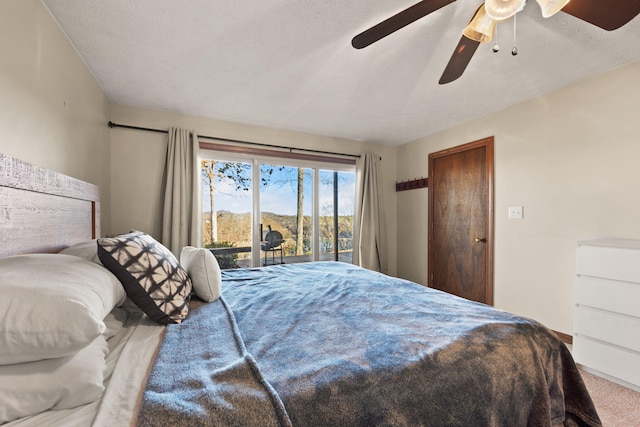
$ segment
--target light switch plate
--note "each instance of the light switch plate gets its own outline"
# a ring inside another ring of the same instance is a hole
[[[512,207],[508,207],[508,218],[511,219],[523,219],[523,207],[521,206],[516,206]]]

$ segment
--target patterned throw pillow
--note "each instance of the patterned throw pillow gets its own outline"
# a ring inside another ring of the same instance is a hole
[[[186,318],[192,289],[192,284],[186,271],[179,263],[175,256],[165,247],[150,236],[142,232],[137,231],[111,238],[104,238],[98,239],[98,255],[102,264],[110,270],[122,283],[130,299],[136,304],[152,319],[160,324],[179,323]]]

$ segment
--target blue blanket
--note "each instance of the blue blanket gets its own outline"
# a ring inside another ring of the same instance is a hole
[[[137,424],[142,425],[177,425],[159,423],[166,419],[190,425],[403,426],[511,426],[600,425],[597,414],[568,350],[552,332],[536,322],[412,283],[341,263],[310,263],[228,271],[223,274],[223,297],[218,302],[195,308],[183,324],[169,326],[146,390]],[[216,372],[224,366],[239,368],[217,377]]]

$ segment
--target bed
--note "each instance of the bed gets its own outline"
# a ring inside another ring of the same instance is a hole
[[[118,268],[134,264],[117,252],[127,242],[144,242],[161,252],[163,246],[140,231],[104,240],[97,230],[97,192],[95,188],[82,196],[54,195],[74,202],[71,209],[61,208],[59,199],[56,210],[67,212],[69,217],[84,216],[83,220],[56,217],[58,232],[50,239],[17,238],[15,234],[27,237],[35,234],[16,196],[0,218],[2,237],[11,229],[13,242],[32,242],[12,246],[0,258],[0,288],[11,282],[5,270],[19,261],[25,264],[23,282],[41,265],[49,265],[49,282],[68,281],[67,273],[75,268],[82,287],[101,285],[101,306],[92,313],[99,331],[85,337],[70,354],[49,353],[44,362],[70,360],[93,347],[91,362],[98,360],[102,383],[93,385],[95,396],[88,402],[50,408],[24,416],[30,408],[12,408],[21,417],[10,419],[0,398],[0,421],[5,413],[6,426],[66,425],[153,426],[173,425],[296,426],[518,426],[601,426],[600,421],[568,349],[550,330],[536,322],[406,281],[338,262],[310,263],[219,271],[209,252],[192,247],[171,262],[171,274],[177,278],[169,297],[148,309],[138,298],[130,275]],[[0,393],[11,396],[11,384],[17,384],[22,374],[54,386],[47,370],[40,370],[37,378],[30,366],[43,362],[32,347],[27,362],[22,348],[10,353],[0,349],[0,368]],[[37,167],[0,155],[0,195],[24,189],[35,174],[14,172]],[[34,192],[30,187],[26,211],[32,211]],[[20,226],[14,227],[13,211],[21,211]],[[67,230],[70,224],[83,224],[81,232]],[[84,186],[73,180],[73,188]]]

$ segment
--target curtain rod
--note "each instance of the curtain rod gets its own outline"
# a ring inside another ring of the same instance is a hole
[[[301,148],[297,148],[277,145],[240,140],[212,136],[198,135],[199,138],[209,139],[235,143],[257,146],[289,150],[289,152],[296,151],[311,152],[311,153],[332,155],[345,156],[349,157],[360,158],[360,155],[353,154],[349,154]],[[168,130],[157,129],[120,124],[109,121],[107,125],[111,128],[122,128],[168,134]]]

